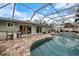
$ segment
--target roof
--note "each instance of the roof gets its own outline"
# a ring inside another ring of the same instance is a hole
[[[21,20],[13,19],[2,17],[0,17],[0,21],[6,21],[15,22],[26,23],[28,22],[26,22]]]
[[[11,22],[13,22],[26,24],[36,25],[36,24],[29,21],[25,21],[14,19],[7,18],[3,17],[0,17],[0,21],[8,22],[6,21]]]
[[[37,24],[30,21],[25,21],[14,19],[7,18],[3,17],[0,17],[0,21],[8,22],[6,21],[10,22],[14,22],[27,24],[35,25],[46,26],[46,25]]]

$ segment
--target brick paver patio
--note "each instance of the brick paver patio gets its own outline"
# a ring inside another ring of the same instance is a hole
[[[5,56],[30,56],[30,47],[32,44],[34,42],[41,39],[42,38],[49,37],[51,35],[49,34],[38,34],[34,35],[31,35],[25,36],[22,38],[21,38],[14,40],[9,40],[4,42],[0,41],[0,55]]]

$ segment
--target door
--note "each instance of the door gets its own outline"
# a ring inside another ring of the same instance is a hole
[[[23,35],[24,34],[26,33],[26,26],[24,25],[20,25],[20,31]]]
[[[31,34],[31,26],[27,26],[27,34]]]

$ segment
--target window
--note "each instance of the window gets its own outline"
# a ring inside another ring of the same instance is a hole
[[[14,27],[14,23],[10,22],[7,22],[7,27]]]
[[[42,33],[42,27],[38,26],[36,28],[36,33]]]

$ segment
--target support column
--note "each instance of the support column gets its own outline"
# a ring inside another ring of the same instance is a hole
[[[33,25],[31,27],[31,34],[36,34],[36,27],[37,26]]]

